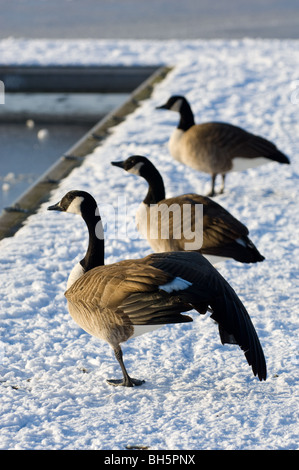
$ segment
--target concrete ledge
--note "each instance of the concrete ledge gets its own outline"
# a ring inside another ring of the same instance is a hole
[[[44,67],[24,66],[26,67],[0,67],[0,78],[4,83],[6,92],[91,92],[114,93],[129,93],[131,92],[157,70],[157,67],[150,66],[122,67],[99,67],[95,66],[81,67],[48,66]]]
[[[132,112],[139,106],[139,102],[150,97],[155,85],[164,79],[171,69],[170,67],[162,67],[154,71],[151,76],[135,89],[124,104],[109,114],[97,124],[59,159],[47,172],[38,179],[36,183],[27,190],[16,202],[13,207],[5,209],[0,217],[0,240],[9,236],[13,236],[22,225],[28,216],[35,213],[42,203],[46,202],[49,198],[51,191],[57,187],[62,179],[69,175],[73,169],[81,165],[85,156],[89,154],[107,137],[110,128],[121,122]]]

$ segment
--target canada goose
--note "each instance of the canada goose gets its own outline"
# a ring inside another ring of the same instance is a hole
[[[219,324],[219,332],[222,343],[238,344],[244,352],[246,358],[254,373],[261,381],[266,379],[266,361],[256,331],[244,306],[232,288],[218,272],[201,254],[188,252],[155,253],[141,259],[127,260],[104,266],[104,242],[101,221],[94,198],[84,191],[69,191],[60,202],[47,209],[81,214],[87,225],[89,233],[89,243],[87,253],[81,262],[82,270],[77,271],[77,280],[74,274],[65,294],[70,314],[77,324],[91,335],[107,341],[113,349],[122,370],[123,380],[109,380],[108,384],[128,386],[141,385],[144,381],[134,379],[129,376],[124,365],[121,344],[131,338],[166,324],[188,322],[193,319],[181,313],[195,309],[203,315],[211,308],[212,318]],[[94,254],[96,245],[100,254]]]
[[[286,164],[290,163],[289,159],[283,153],[279,151],[275,145],[264,138],[248,132],[239,127],[227,123],[217,122],[209,122],[196,125],[190,105],[184,96],[174,95],[163,105],[156,108],[180,112],[180,120],[178,125],[171,136],[169,142],[169,150],[171,154],[176,160],[197,170],[210,174],[212,179],[211,190],[209,196],[215,196],[215,182],[217,174],[222,174],[222,185],[219,193],[223,193],[224,189],[226,173],[233,171],[240,171],[274,161]]]
[[[197,250],[213,264],[226,259],[233,259],[245,263],[252,263],[259,262],[265,259],[258,251],[248,236],[249,232],[247,228],[220,205],[207,197],[194,194],[187,194],[165,199],[165,191],[162,177],[154,165],[144,156],[133,155],[121,162],[110,162],[115,166],[122,168],[128,172],[141,176],[147,181],[149,188],[146,196],[136,214],[136,224],[140,232],[148,241],[153,250],[157,252]],[[162,238],[161,221],[164,214],[164,222],[167,226],[166,236]],[[195,211],[195,205],[202,205],[203,213],[196,218]],[[159,224],[157,230],[153,230],[153,224]],[[185,210],[186,206],[192,206],[189,212]],[[176,229],[179,225],[178,235],[174,236]],[[200,232],[195,237],[194,232]]]

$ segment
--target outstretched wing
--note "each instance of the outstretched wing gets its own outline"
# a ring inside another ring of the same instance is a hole
[[[252,367],[253,373],[258,376],[260,380],[266,380],[266,364],[264,354],[254,326],[245,307],[233,289],[214,267],[198,253],[181,253],[153,254],[149,256],[152,265],[161,269],[165,269],[173,275],[181,277],[191,283],[190,287],[184,291],[180,293],[181,298],[188,295],[188,299],[199,312],[202,312],[204,305],[208,305],[212,310],[212,318],[219,324],[219,332],[222,343],[238,344],[243,351],[248,362]]]

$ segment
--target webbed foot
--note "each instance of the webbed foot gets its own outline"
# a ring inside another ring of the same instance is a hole
[[[146,382],[145,381],[132,378],[129,377],[127,380],[123,379],[107,379],[107,383],[116,387],[117,386],[123,386],[128,387],[139,386]]]

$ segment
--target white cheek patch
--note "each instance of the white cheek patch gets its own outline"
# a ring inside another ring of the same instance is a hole
[[[162,290],[167,291],[165,292],[170,293],[174,291],[179,291],[184,290],[191,286],[192,284],[191,282],[187,281],[186,280],[179,277],[177,277],[169,283],[159,286],[159,289]]]
[[[181,99],[177,99],[179,100],[176,100],[174,104],[171,106],[170,110],[178,112],[180,112],[181,107],[183,100]]]
[[[81,205],[84,200],[84,197],[82,197],[76,196],[78,197],[74,198],[70,205],[68,207],[66,211],[66,212],[81,215]]]
[[[138,163],[133,166],[133,167],[126,171],[128,171],[128,172],[136,175],[140,175],[140,171],[141,167],[144,165],[144,162],[138,162]]]

